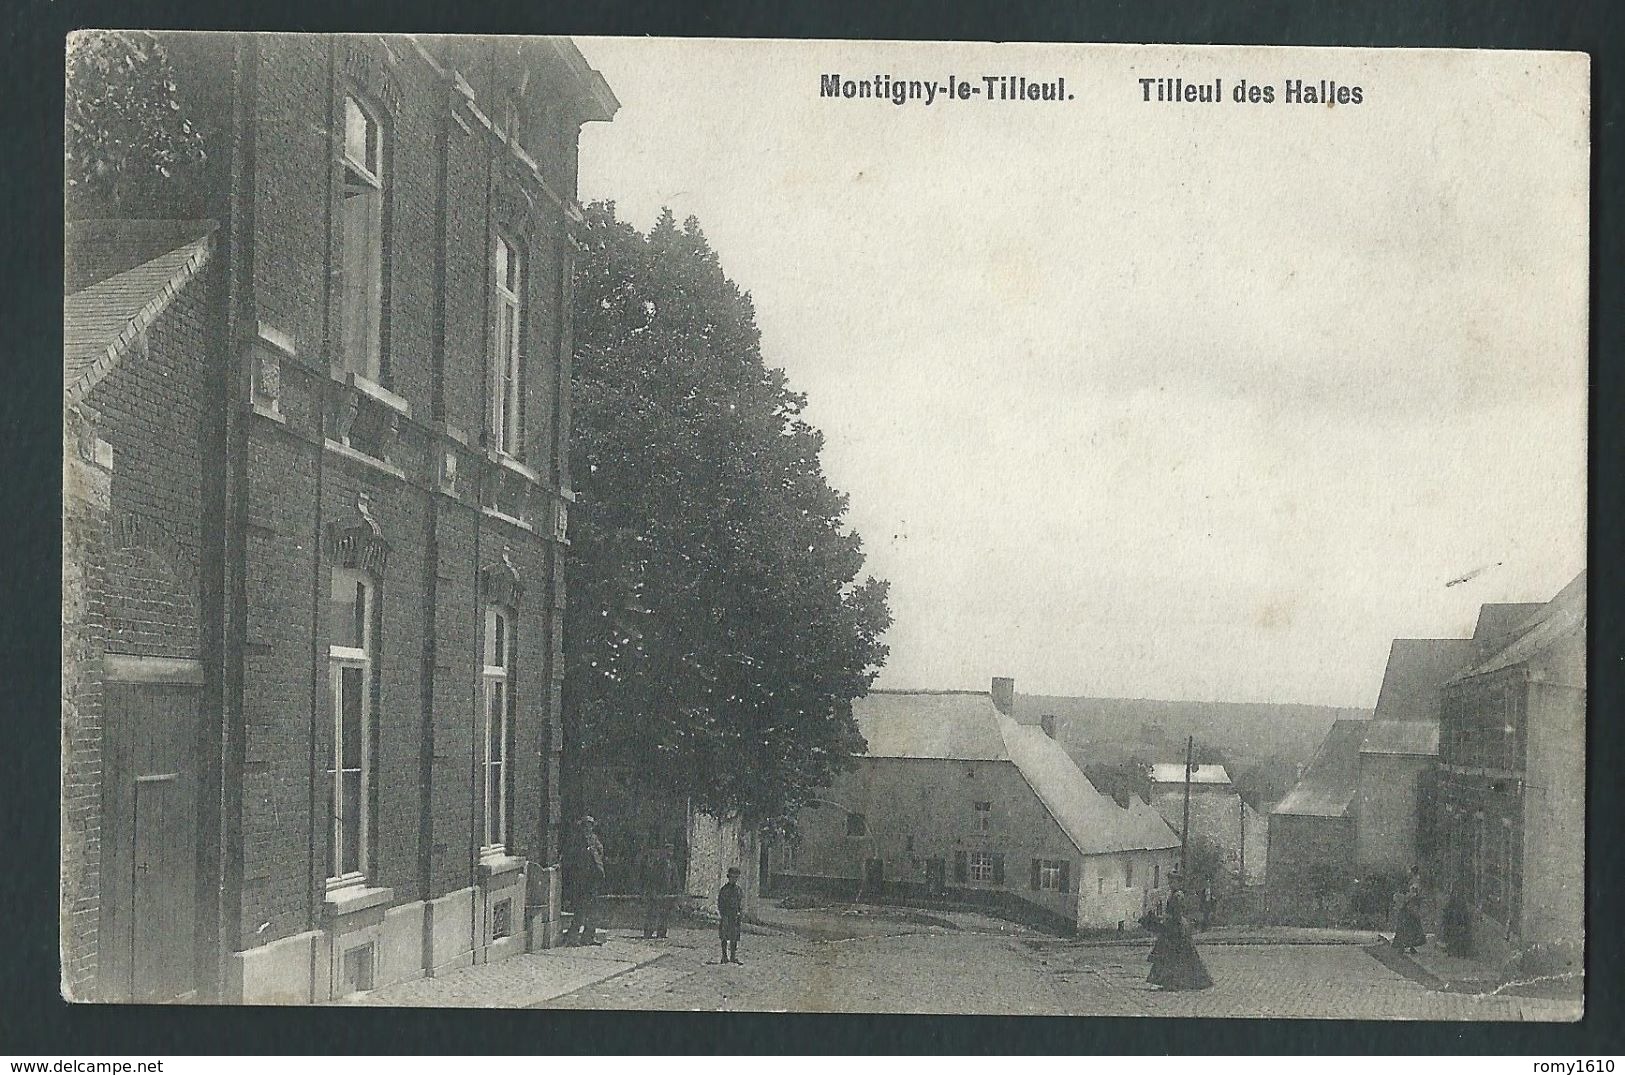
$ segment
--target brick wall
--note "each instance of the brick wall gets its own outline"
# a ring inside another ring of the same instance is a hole
[[[248,336],[263,326],[293,343],[290,355],[249,340],[246,361],[276,365],[277,406],[249,418],[246,559],[248,646],[245,652],[242,947],[258,945],[318,926],[328,861],[330,717],[324,592],[333,566],[322,542],[329,525],[354,525],[362,495],[390,553],[377,590],[375,817],[369,883],[394,889],[395,902],[434,898],[470,885],[483,827],[481,653],[485,605],[480,572],[500,566],[505,551],[524,590],[516,606],[510,852],[546,864],[557,860],[557,755],[558,552],[552,540],[553,413],[558,403],[556,350],[565,333],[559,276],[566,243],[563,212],[471,110],[451,78],[400,39],[263,37],[255,67],[252,294],[240,319]],[[334,271],[337,143],[331,134],[349,92],[378,112],[385,131],[386,216],[383,385],[405,402],[399,410],[361,394],[357,426],[380,419],[387,432],[381,446],[334,447],[348,387],[331,379],[338,289]],[[526,461],[543,477],[540,485],[483,457],[491,247],[498,223],[527,242]],[[447,452],[459,461],[455,486],[442,480]],[[526,526],[481,509],[493,504]],[[430,42],[442,60],[459,50]]]
[[[101,807],[104,779],[123,775],[102,770],[104,654],[113,653],[198,659],[201,609],[200,560],[203,532],[200,494],[206,449],[207,371],[213,356],[206,339],[212,267],[205,266],[64,421],[63,671],[62,980],[67,993],[83,1000],[91,997],[99,963],[96,946],[101,908]]]
[[[100,895],[102,681],[100,673],[105,630],[100,598],[102,590],[102,539],[108,524],[110,473],[92,461],[94,434],[75,411],[65,415],[63,450],[64,467],[62,669],[62,738],[63,778],[61,802],[62,884],[60,893],[62,981],[63,995],[80,1000],[90,996],[96,977]]]

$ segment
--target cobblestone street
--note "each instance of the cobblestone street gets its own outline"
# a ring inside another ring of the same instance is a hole
[[[512,1006],[625,1009],[1014,1014],[1466,1020],[1565,1020],[1581,1014],[1576,1002],[1502,995],[1484,996],[1431,990],[1377,961],[1358,943],[1209,943],[1200,947],[1216,986],[1198,993],[1161,993],[1145,985],[1147,944],[1066,941],[975,915],[924,916],[900,912],[777,912],[775,930],[747,934],[741,947],[742,966],[718,965],[714,932],[700,928],[675,929],[668,941],[643,941],[633,931],[613,930],[603,948],[538,953],[373,993],[366,1003],[444,1006]]]
[[[1383,966],[1357,945],[1224,945],[1202,949],[1216,987],[1197,993],[1161,993],[1146,986],[1146,946],[1090,946],[994,934],[924,932],[818,941],[763,937],[744,945],[745,966],[707,966],[701,960],[714,957],[708,946],[692,949],[686,936],[672,953],[653,964],[558,998],[548,1006],[604,1008],[1091,1015],[1466,1020],[1556,1020],[1578,1016],[1578,1005],[1509,996],[1480,997],[1431,991]]]

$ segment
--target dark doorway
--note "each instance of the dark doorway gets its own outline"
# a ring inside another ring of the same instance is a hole
[[[865,861],[864,868],[864,890],[865,894],[877,897],[883,895],[884,881],[884,860],[879,858],[870,858]]]
[[[943,895],[946,891],[946,884],[945,861],[941,858],[928,858],[926,862],[926,882],[928,894],[934,897]]]
[[[103,760],[102,910],[98,951],[101,990],[104,1000],[158,1002],[186,999],[195,992],[198,779],[194,750],[199,738],[199,688],[188,683],[107,683]]]

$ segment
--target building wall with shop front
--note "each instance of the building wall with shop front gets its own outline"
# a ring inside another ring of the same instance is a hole
[[[1521,929],[1524,944],[1578,943],[1583,936],[1585,883],[1585,659],[1583,641],[1575,639],[1530,667],[1528,752],[1524,786]]]
[[[1447,691],[1441,749],[1439,867],[1445,890],[1465,893],[1473,912],[1475,949],[1481,957],[1498,960],[1537,946],[1566,945],[1578,949],[1584,934],[1584,637],[1574,637],[1531,661],[1451,686]]]

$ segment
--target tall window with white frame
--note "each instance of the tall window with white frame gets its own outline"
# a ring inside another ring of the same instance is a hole
[[[374,740],[371,688],[375,651],[373,620],[376,590],[370,576],[354,569],[334,568],[332,575],[329,614],[330,645],[329,650],[331,707],[333,742],[328,771],[331,782],[330,810],[331,836],[330,887],[364,883],[370,870],[371,804],[371,758]]]
[[[508,750],[510,717],[515,703],[510,676],[514,649],[512,611],[504,606],[492,605],[486,610],[484,667],[483,674],[485,763],[484,768],[484,849],[489,852],[505,852],[508,842]]]
[[[495,450],[511,456],[520,456],[523,371],[523,350],[522,345],[524,269],[523,255],[519,248],[505,237],[497,236],[493,248],[494,301],[493,305],[491,411],[490,415],[491,445]]]
[[[381,376],[381,340],[384,243],[384,207],[386,187],[383,129],[376,116],[352,95],[344,99],[343,175],[340,202],[340,343],[343,368],[374,382]]]

